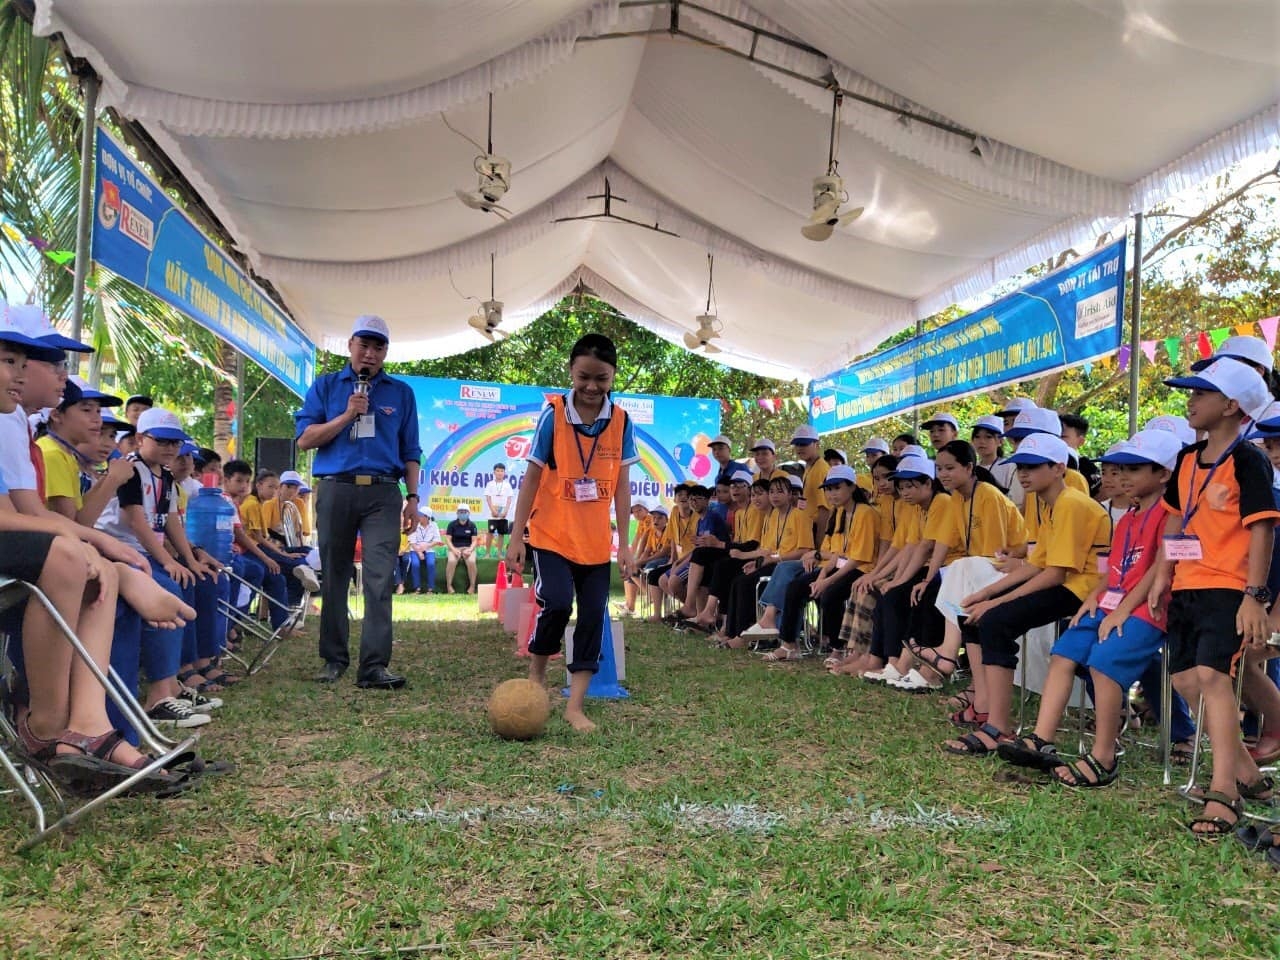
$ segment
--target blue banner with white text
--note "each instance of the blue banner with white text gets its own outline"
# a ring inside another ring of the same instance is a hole
[[[303,398],[315,374],[315,346],[281,309],[173,203],[159,184],[146,174],[106,130],[98,128],[92,260],[162,299],[249,357],[298,396]]]
[[[870,423],[918,407],[926,407],[1091,361],[1114,352],[1120,344],[1125,278],[1125,239],[1119,240],[1004,297],[982,309],[810,384],[810,420],[820,433],[831,433]]]

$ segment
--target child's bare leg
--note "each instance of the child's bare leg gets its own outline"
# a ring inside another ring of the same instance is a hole
[[[1074,682],[1076,662],[1054,654],[1050,659],[1034,733],[1044,741],[1053,742],[1058,728],[1069,701]],[[1103,729],[1099,723],[1098,730]]]
[[[965,645],[969,658],[973,690],[972,709],[974,713],[985,713],[989,712],[988,679],[982,658],[982,650],[980,644],[972,642]]]
[[[69,675],[73,653],[43,605],[33,599],[27,603],[23,624],[23,648],[30,699],[27,723],[32,734],[42,740],[54,739],[67,728],[70,711]],[[77,632],[90,566],[89,556],[81,543],[67,536],[58,536],[53,539],[37,584],[53,606],[72,629]]]
[[[593,674],[589,671],[578,671],[570,673],[570,693],[565,709],[565,719],[576,732],[589,732],[595,730],[597,726],[585,715],[585,699]]]
[[[1209,736],[1212,753],[1212,778],[1209,789],[1231,797],[1237,797],[1236,776],[1240,737],[1239,723],[1232,681],[1228,675],[1205,666],[1197,666],[1195,672],[1204,702],[1205,726]],[[1231,815],[1221,804],[1210,801],[1206,806],[1206,816]]]
[[[988,665],[984,667],[987,702],[988,722],[997,729],[1008,733],[1011,729],[1011,709],[1015,671],[1011,668]]]

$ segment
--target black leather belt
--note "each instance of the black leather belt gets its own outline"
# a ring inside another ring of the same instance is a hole
[[[399,476],[387,475],[353,474],[336,474],[316,478],[320,480],[327,480],[340,483],[364,486],[379,484],[399,484],[400,480]]]

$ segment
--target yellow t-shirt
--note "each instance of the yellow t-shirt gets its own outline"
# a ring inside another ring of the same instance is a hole
[[[927,513],[922,533],[923,539],[947,544],[948,552],[943,562],[944,567],[965,555],[963,549],[952,542],[952,531],[954,526],[955,500],[951,494],[939,493],[934,496]]]
[[[923,527],[924,515],[918,506],[898,499],[895,507],[894,514],[896,519],[890,546],[900,549],[923,539]]]
[[[758,469],[753,473],[753,482],[762,479],[767,481],[771,481],[776,478],[789,476],[786,471],[779,467],[775,467],[772,471],[765,473]]]
[[[54,497],[64,497],[72,500],[77,511],[83,507],[83,497],[80,480],[81,476],[79,464],[75,456],[50,436],[44,436],[35,442],[42,452],[45,472],[45,497],[46,507]]]
[[[830,468],[825,460],[819,459],[809,466],[805,471],[803,479],[802,497],[805,504],[804,512],[811,526],[817,521],[819,510],[825,508],[830,509],[830,504],[822,485],[827,478]]]
[[[879,519],[875,510],[869,506],[855,503],[849,508],[836,509],[832,530],[839,531],[843,525],[843,532],[832,532],[827,535],[822,546],[823,556],[833,555],[841,557],[853,563],[857,569],[864,572],[870,570],[874,564],[879,544],[878,537]]]
[[[262,538],[267,538],[267,528],[263,521],[263,505],[256,495],[249,493],[240,504],[240,512],[242,525],[246,533],[250,535],[257,535]]]
[[[683,517],[678,508],[672,510],[668,523],[668,528],[671,542],[676,544],[678,553],[682,555],[693,549],[699,516],[691,510],[687,518]]]
[[[790,508],[784,511],[773,509],[763,523],[760,539],[760,548],[770,554],[785,554],[801,549],[809,549],[813,548],[812,527],[802,510]]]
[[[1110,549],[1112,526],[1110,513],[1087,495],[1073,488],[1067,488],[1061,493],[1052,507],[1042,503],[1038,540],[1027,561],[1040,568],[1061,567],[1068,570],[1064,586],[1082,600],[1097,590],[1103,576],[1098,569],[1098,554]]]
[[[951,527],[948,537],[948,544],[959,549],[961,556],[974,556],[991,557],[998,551],[1023,546],[1027,543],[1026,526],[1021,513],[1012,501],[990,483],[975,483],[973,498],[966,499],[957,494],[952,494]]]
[[[855,481],[856,485],[864,490],[870,495],[874,496],[875,492],[873,479],[869,473],[857,473]]]
[[[1035,542],[1037,538],[1037,532],[1040,524],[1043,507],[1034,493],[1028,491],[1025,495],[1022,511],[1026,529],[1026,542]],[[1064,473],[1064,480],[1068,489],[1074,489],[1089,496],[1088,481],[1079,471],[1069,468]]]
[[[755,541],[759,541],[765,518],[765,512],[749,504],[749,506],[735,513],[733,538],[735,543],[745,543]]]

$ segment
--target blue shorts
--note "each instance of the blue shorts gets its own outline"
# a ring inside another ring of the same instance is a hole
[[[1052,654],[1091,668],[1109,678],[1124,690],[1138,681],[1162,648],[1165,634],[1144,620],[1131,616],[1123,624],[1121,637],[1114,633],[1100,642],[1097,630],[1106,615],[1102,610],[1082,618],[1076,626],[1064,632],[1051,650]]]

